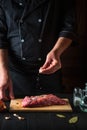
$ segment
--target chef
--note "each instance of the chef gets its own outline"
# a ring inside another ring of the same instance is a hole
[[[35,95],[45,93],[58,93],[63,91],[62,85],[61,62],[61,58],[60,58],[63,52],[75,41],[76,37],[75,17],[74,2],[73,0],[72,1],[66,0],[67,1],[61,0],[0,0],[0,99],[2,99],[7,100],[8,98],[12,99],[19,96],[31,95]],[[8,94],[7,92],[8,89]]]

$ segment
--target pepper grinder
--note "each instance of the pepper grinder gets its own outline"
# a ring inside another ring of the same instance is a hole
[[[87,82],[85,85],[85,89],[82,90],[82,96],[80,104],[80,108],[83,112],[87,112]]]

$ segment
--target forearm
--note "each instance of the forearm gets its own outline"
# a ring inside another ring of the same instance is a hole
[[[0,49],[0,70],[3,69],[8,69],[8,50],[6,49]]]
[[[64,37],[60,37],[56,43],[52,50],[59,56],[61,56],[61,55],[70,45],[72,41],[72,40]]]
[[[11,81],[8,69],[8,53],[7,49],[0,49],[0,99],[7,100],[10,98],[11,99],[15,98],[14,97],[14,95],[12,87],[12,81]],[[6,90],[8,90],[8,94],[7,96]]]

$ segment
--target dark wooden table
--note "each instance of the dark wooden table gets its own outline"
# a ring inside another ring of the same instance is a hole
[[[26,119],[22,120],[20,120],[16,117],[12,115],[15,113],[7,111],[3,112],[0,112],[0,130],[68,130],[66,129],[73,130],[87,130],[87,113],[83,112],[78,108],[74,108],[72,102],[72,95],[65,94],[67,95],[62,95],[62,97],[66,97],[69,98],[71,104],[73,109],[73,112],[17,112],[19,113],[15,112],[20,116],[22,116]],[[76,116],[78,117],[78,121],[76,123],[72,124],[69,123],[69,119],[75,116]],[[57,116],[57,114],[61,114],[65,116],[65,118],[61,118]],[[10,116],[10,119],[8,120],[5,119],[6,116]],[[6,104],[9,105],[9,103]]]

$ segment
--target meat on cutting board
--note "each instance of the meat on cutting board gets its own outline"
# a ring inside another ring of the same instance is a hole
[[[68,102],[63,99],[60,99],[62,98],[55,96],[57,95],[49,94],[43,94],[45,95],[33,96],[25,96],[25,97],[22,101],[22,107],[41,107],[45,106],[58,105],[66,105],[67,103]]]

